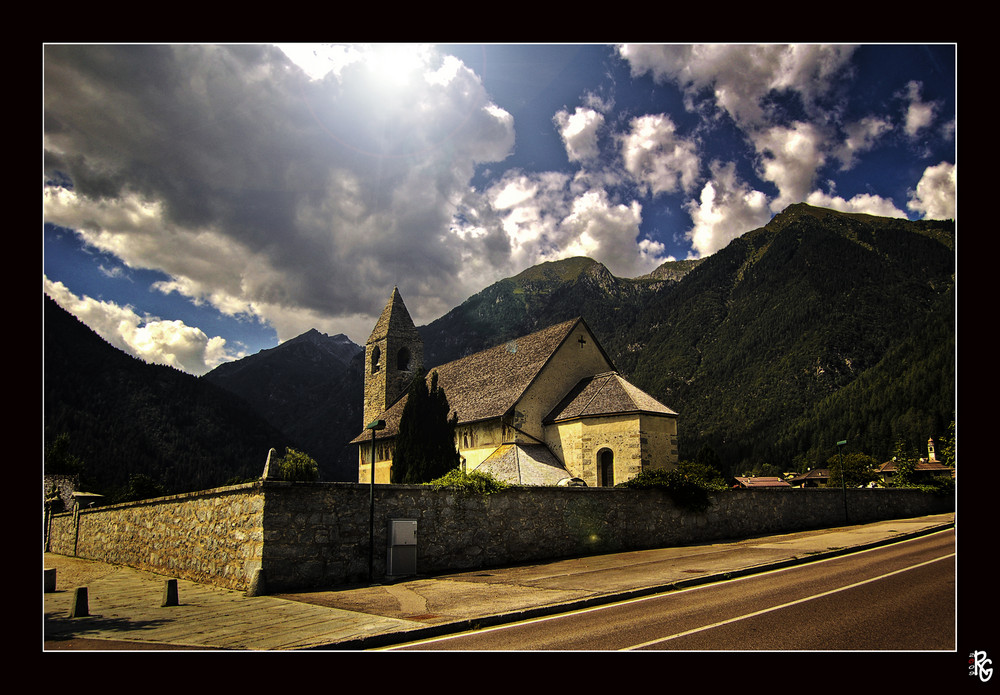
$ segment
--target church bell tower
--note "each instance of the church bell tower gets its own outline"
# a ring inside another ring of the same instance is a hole
[[[390,298],[365,345],[364,427],[376,419],[401,396],[406,393],[414,375],[423,363],[423,344],[399,293],[398,288],[394,288]]]

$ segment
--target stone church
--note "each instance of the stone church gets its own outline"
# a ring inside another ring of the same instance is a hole
[[[613,486],[645,470],[673,468],[677,463],[677,413],[626,381],[619,373],[582,318],[576,318],[434,368],[452,410],[458,414],[456,444],[464,471],[484,470],[501,480],[520,485],[568,485]],[[393,446],[410,381],[423,362],[423,343],[396,288],[365,345],[364,426],[383,419],[385,429],[375,430],[375,483],[389,483]],[[351,442],[359,446],[359,482],[366,483],[371,479],[373,429],[366,429]]]

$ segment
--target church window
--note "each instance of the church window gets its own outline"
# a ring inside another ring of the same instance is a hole
[[[406,347],[402,347],[397,354],[397,369],[401,371],[407,371],[409,368],[411,357],[410,351]]]
[[[614,457],[613,452],[609,449],[602,449],[598,454],[599,467],[598,472],[599,477],[598,484],[603,487],[614,487]]]
[[[381,349],[376,345],[373,349],[371,357],[371,374],[377,373],[380,369]]]

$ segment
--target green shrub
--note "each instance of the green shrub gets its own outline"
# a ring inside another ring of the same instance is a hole
[[[660,469],[644,471],[630,480],[620,483],[616,487],[631,489],[657,489],[666,492],[676,505],[684,509],[697,512],[703,511],[711,505],[708,492],[727,489],[721,478],[708,478],[686,471],[681,466],[667,470]]]
[[[287,447],[285,456],[277,461],[278,475],[279,479],[287,481],[318,481],[320,476],[317,462],[306,454]]]
[[[425,483],[436,488],[447,488],[473,494],[489,495],[511,487],[508,483],[498,480],[488,473],[475,471],[467,473],[456,468],[450,471],[445,475]]]
[[[948,476],[937,476],[929,481],[919,484],[911,484],[904,487],[913,487],[932,494],[944,496],[953,496],[955,492],[955,480]]]
[[[707,490],[712,491],[718,491],[730,489],[717,466],[696,460],[694,461],[681,461],[678,465],[676,470],[680,471],[687,479],[696,483]]]
[[[115,491],[111,496],[111,503],[119,503],[149,499],[164,496],[168,494],[165,484],[144,473],[134,473],[129,476],[129,481],[126,486]]]

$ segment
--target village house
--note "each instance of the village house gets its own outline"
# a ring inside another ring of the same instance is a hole
[[[611,487],[646,470],[671,468],[677,465],[677,413],[622,378],[584,320],[578,317],[432,369],[458,419],[456,444],[464,471],[486,471],[499,479],[521,485],[582,485]],[[423,362],[423,343],[396,288],[365,345],[364,425],[384,420],[383,430],[365,429],[352,441],[359,446],[359,482],[370,481],[374,432],[375,482],[389,484],[394,442],[410,382]]]
[[[913,477],[916,482],[926,481],[937,476],[943,475],[955,478],[955,469],[939,462],[936,457],[934,438],[928,438],[928,457],[919,459],[914,466]],[[895,457],[893,459],[880,465],[876,472],[883,484],[889,484],[893,479],[897,471],[897,463]]]
[[[805,473],[797,475],[787,481],[793,487],[822,487],[827,485],[830,477],[830,473],[828,468],[817,468],[809,470]]]
[[[736,485],[733,487],[748,488],[788,488],[792,487],[789,483],[783,480],[779,477],[767,476],[735,476]]]

